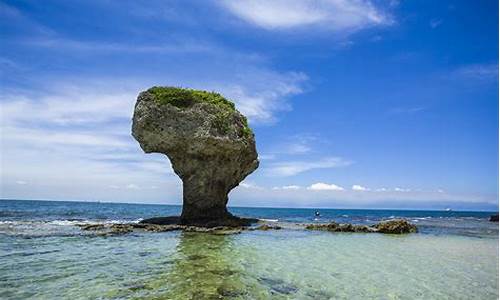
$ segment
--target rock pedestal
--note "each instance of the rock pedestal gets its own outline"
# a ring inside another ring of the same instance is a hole
[[[163,153],[169,157],[174,171],[183,181],[183,207],[180,221],[184,224],[199,224],[197,225],[224,223],[236,219],[227,211],[228,193],[259,166],[257,156],[254,135],[248,126],[246,118],[234,108],[234,104],[216,93],[186,89],[167,87],[154,87],[139,94],[136,104],[133,119],[132,134],[146,153]]]

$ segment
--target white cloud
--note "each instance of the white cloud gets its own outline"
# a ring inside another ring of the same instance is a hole
[[[358,30],[363,28],[391,23],[391,17],[377,8],[371,1],[365,0],[354,0],[350,1],[340,0],[275,0],[271,1],[263,0],[243,0],[237,1],[225,0],[220,3],[233,14],[249,23],[259,27],[271,30],[277,30],[316,26],[335,31],[347,31]]]
[[[301,188],[300,186],[296,185],[289,185],[287,186],[283,186],[282,189],[287,190],[297,190]]]
[[[342,191],[345,189],[341,187],[334,184],[330,184],[324,183],[318,182],[320,183],[315,183],[311,185],[306,189],[311,190],[319,191],[321,190],[338,191]]]
[[[395,186],[394,191],[399,192],[409,192],[412,190],[405,188],[396,187]]]
[[[338,157],[328,157],[315,161],[296,161],[280,162],[272,163],[265,171],[266,174],[270,176],[291,176],[308,171],[316,169],[324,169],[341,167],[349,165],[353,163]]]
[[[363,186],[359,185],[353,185],[352,188],[352,190],[357,191],[368,191],[369,189]]]
[[[26,181],[22,180],[18,180],[17,179],[16,184],[21,185],[25,185],[28,183]]]

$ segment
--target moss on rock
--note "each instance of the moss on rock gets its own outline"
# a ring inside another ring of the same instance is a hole
[[[157,103],[163,105],[171,105],[180,109],[184,109],[192,106],[198,103],[205,103],[214,106],[217,110],[212,122],[213,127],[223,134],[227,133],[229,129],[231,120],[230,119],[234,112],[236,111],[234,103],[228,100],[218,93],[186,88],[172,87],[162,87],[156,86],[147,90],[154,98]],[[244,137],[249,137],[252,133],[252,131],[248,124],[246,117],[242,116],[243,124],[242,123],[241,135]]]

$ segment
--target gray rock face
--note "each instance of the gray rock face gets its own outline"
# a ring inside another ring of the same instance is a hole
[[[185,224],[202,224],[215,221],[233,219],[235,218],[227,211],[228,193],[259,166],[254,136],[247,124],[246,118],[234,108],[233,104],[216,93],[165,87],[165,88],[154,87],[139,94],[136,104],[133,119],[132,134],[146,153],[163,153],[170,159],[173,169],[183,182],[183,205],[181,222]]]

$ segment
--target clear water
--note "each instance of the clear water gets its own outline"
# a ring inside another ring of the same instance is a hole
[[[250,231],[235,235],[221,236],[199,233],[168,232],[164,233],[134,233],[121,236],[103,237],[81,232],[74,224],[78,223],[135,222],[142,218],[180,213],[179,206],[60,202],[22,201],[2,200],[0,204],[0,298],[5,299],[498,299],[498,223],[487,222],[491,213],[475,212],[398,211],[376,210],[321,210],[321,219],[314,221],[314,210],[292,209],[232,208],[233,212],[239,215],[276,220],[288,229],[278,231]],[[420,233],[401,236],[376,234],[312,232],[296,229],[295,223],[335,221],[357,223],[371,223],[395,217],[406,217],[418,225]]]

